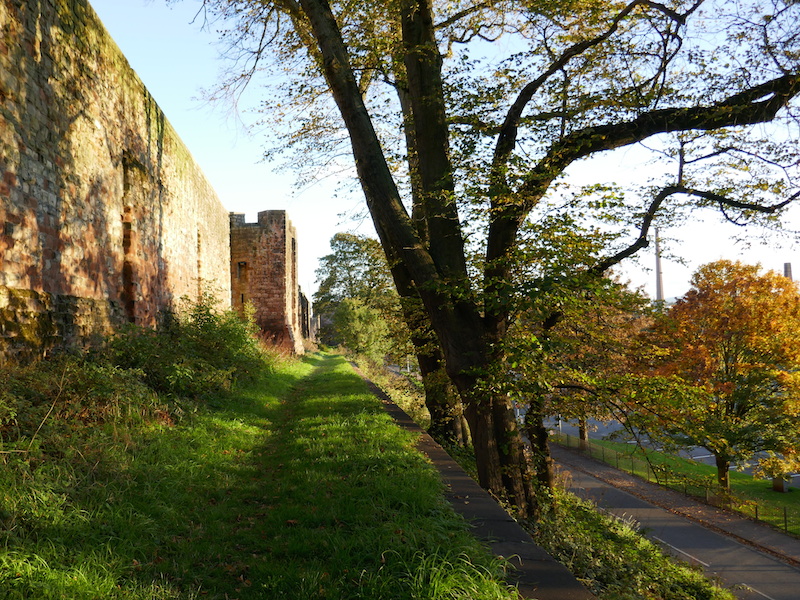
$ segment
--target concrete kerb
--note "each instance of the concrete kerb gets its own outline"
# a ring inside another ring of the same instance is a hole
[[[515,567],[510,576],[510,582],[516,585],[521,598],[543,600],[591,600],[597,598],[583,586],[569,570],[536,544],[526,531],[483,489],[421,428],[381,390],[375,384],[365,379],[374,394],[382,400],[385,409],[399,426],[420,435],[417,448],[427,456],[439,472],[447,489],[445,496],[456,512],[470,524],[473,535],[487,545],[491,552],[506,559]]]

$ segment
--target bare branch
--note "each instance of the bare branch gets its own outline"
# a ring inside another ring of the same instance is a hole
[[[638,237],[633,243],[619,252],[602,260],[589,269],[589,273],[595,276],[600,276],[608,269],[642,249],[647,247],[649,243],[647,239],[650,227],[657,211],[666,198],[675,194],[683,194],[697,197],[716,202],[726,219],[735,224],[742,225],[726,213],[725,208],[734,208],[753,211],[764,214],[773,214],[785,207],[800,197],[800,190],[785,200],[776,204],[765,206],[759,204],[739,201],[716,193],[687,187],[679,184],[665,187],[661,190],[650,204],[643,218]]]

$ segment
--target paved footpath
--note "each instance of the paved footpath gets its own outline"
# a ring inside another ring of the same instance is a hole
[[[740,598],[746,600],[799,600],[800,594],[800,540],[784,534],[766,525],[711,506],[629,475],[610,466],[571,450],[553,445],[552,454],[559,468],[567,473],[568,487],[581,496],[589,498],[612,514],[638,522],[645,533],[668,551],[688,562],[702,566],[709,573],[716,576]]]

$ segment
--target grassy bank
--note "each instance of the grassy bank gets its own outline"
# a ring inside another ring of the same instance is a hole
[[[537,543],[570,569],[600,600],[734,600],[734,594],[717,586],[698,568],[665,555],[661,549],[625,522],[600,511],[592,504],[562,490],[555,490],[553,496],[543,501],[549,506],[545,518],[538,522],[523,523]],[[415,383],[382,370],[362,360],[358,366],[386,392],[408,413],[424,426],[427,420],[421,394]],[[477,472],[472,454],[467,449],[449,448],[450,455],[475,477]]]
[[[379,404],[342,358],[315,354],[303,361],[284,363],[263,381],[199,402],[163,403],[137,387],[147,398],[147,406],[125,421],[112,416],[55,424],[52,410],[44,428],[4,444],[0,480],[0,598],[117,598],[150,600],[204,598],[513,598],[502,582],[502,564],[486,555],[443,501],[437,474],[412,447],[412,438],[392,425]],[[43,402],[42,411],[59,404]]]

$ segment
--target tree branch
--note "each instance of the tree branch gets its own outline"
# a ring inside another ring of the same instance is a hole
[[[559,71],[573,58],[608,39],[617,31],[622,20],[630,14],[639,5],[645,0],[634,0],[619,12],[607,30],[594,38],[577,43],[568,48],[555,60],[551,64],[546,71],[533,81],[527,84],[520,92],[508,111],[496,144],[493,162],[492,179],[496,181],[515,146],[521,117],[524,110],[534,95],[539,89],[551,76]]]
[[[544,185],[549,185],[553,177],[574,161],[597,152],[617,148],[635,143],[657,134],[697,129],[706,130],[768,122],[800,92],[800,73],[782,76],[742,91],[712,105],[662,109],[647,112],[630,121],[594,126],[575,131],[553,144],[544,159],[537,164],[527,181],[519,191],[524,195],[535,193]]]
[[[454,24],[458,21],[484,8],[491,6],[493,2],[489,0],[477,3],[476,5],[466,8],[456,13],[443,21],[435,24],[434,29],[439,30]]]
[[[800,74],[792,74],[779,77],[735,94],[712,105],[662,109],[647,112],[630,121],[589,127],[574,132],[555,142],[544,157],[537,164],[514,196],[493,199],[486,258],[491,262],[506,256],[513,245],[519,227],[527,214],[544,194],[554,179],[576,160],[598,152],[634,144],[654,135],[694,129],[709,130],[741,125],[768,122],[800,92]]]
[[[627,247],[619,252],[602,260],[589,269],[589,273],[595,276],[600,276],[608,269],[642,249],[648,246],[647,236],[651,225],[657,211],[666,198],[675,194],[684,194],[710,200],[717,203],[722,211],[727,207],[753,211],[765,214],[773,214],[800,197],[800,190],[782,202],[766,206],[759,204],[739,201],[716,193],[692,188],[688,188],[682,185],[673,185],[663,188],[652,202],[645,213],[637,240]],[[725,214],[727,219],[732,220]]]

